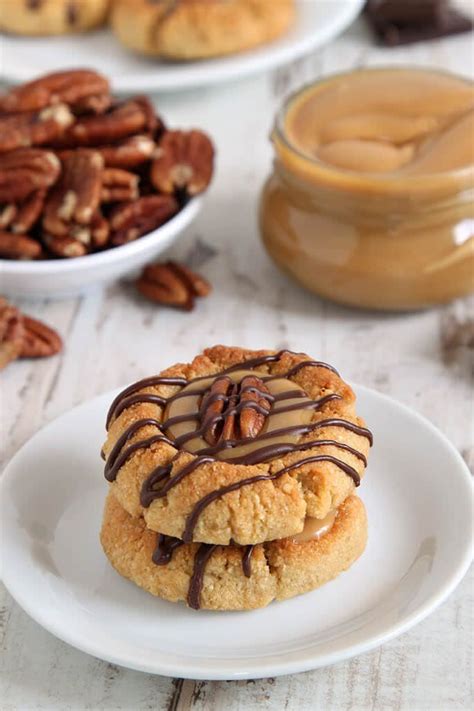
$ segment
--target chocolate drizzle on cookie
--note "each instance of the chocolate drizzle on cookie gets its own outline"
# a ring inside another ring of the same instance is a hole
[[[268,383],[293,377],[305,367],[325,368],[337,374],[333,367],[319,361],[303,360],[282,374],[274,375],[259,372],[252,375],[244,374],[240,382],[235,382],[228,375],[240,371],[250,371],[263,365],[278,362],[287,351],[280,351],[275,354],[258,357],[234,365],[216,374],[194,378],[157,376],[144,379],[128,387],[114,399],[107,416],[107,427],[127,408],[140,403],[150,403],[169,410],[170,404],[183,398],[194,397],[199,403],[197,411],[166,417],[163,422],[151,417],[133,422],[118,438],[108,457],[105,467],[105,477],[113,482],[121,467],[134,453],[160,442],[173,448],[174,453],[168,463],[155,468],[143,482],[140,497],[140,504],[147,509],[155,499],[163,498],[173,488],[202,465],[218,462],[220,452],[226,451],[225,461],[248,466],[267,462],[286,455],[326,446],[348,452],[366,465],[366,456],[355,448],[334,439],[315,439],[305,442],[297,442],[298,437],[329,427],[345,429],[365,438],[372,444],[372,434],[368,429],[343,418],[329,417],[318,421],[265,430],[264,424],[268,416],[301,410],[320,410],[329,402],[342,399],[338,393],[331,393],[311,401],[300,387],[276,393],[269,392]],[[216,489],[198,500],[186,519],[182,540],[159,534],[153,560],[158,566],[169,563],[175,550],[183,544],[191,542],[200,516],[209,505],[226,494],[261,481],[273,481],[306,465],[324,461],[332,463],[351,478],[357,487],[361,477],[355,468],[333,454],[316,454],[312,452],[308,456],[282,467],[275,472],[258,474]],[[188,595],[188,605],[198,610],[205,568],[217,545],[202,543],[197,550]],[[168,397],[139,391],[160,385],[187,388]],[[251,577],[251,559],[254,545],[242,548],[242,570],[246,577]],[[197,422],[196,429],[176,436],[170,435],[170,427],[184,422]],[[157,434],[128,443],[140,429],[149,426],[157,427]],[[202,445],[192,450],[194,458],[181,463],[186,445],[198,439]],[[238,452],[237,448],[249,444],[254,445],[250,451]],[[283,437],[295,439],[288,442],[271,440]]]
[[[189,606],[195,609],[200,609],[200,601],[204,577],[205,568],[212,554],[219,546],[201,543],[195,556],[192,579],[191,578],[188,594],[188,602]],[[159,533],[157,536],[157,543],[152,558],[153,563],[160,566],[168,565],[172,559],[175,550],[181,547],[185,543],[181,539]],[[251,578],[251,558],[255,545],[248,545],[242,548],[242,557],[241,561],[243,575],[248,578]]]
[[[157,565],[166,565],[171,561],[174,550],[178,548],[185,543],[180,539],[162,534],[157,534],[157,544],[154,552],[152,556],[152,561]]]
[[[190,581],[187,598],[188,606],[194,609],[199,609],[205,569],[208,562],[213,552],[219,546],[212,544],[207,544],[203,543],[199,547],[195,555],[193,573]]]

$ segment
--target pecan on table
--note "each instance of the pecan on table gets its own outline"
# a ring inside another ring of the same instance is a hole
[[[212,178],[214,153],[213,145],[207,135],[200,131],[193,130],[188,132],[180,131],[166,131],[159,142],[151,168],[150,174],[151,182],[159,192],[170,194],[181,191],[190,196],[196,195],[204,191],[208,186]]]
[[[109,218],[112,234],[111,243],[115,246],[127,243],[159,227],[178,211],[178,204],[172,196],[164,195],[150,195],[131,202],[119,204],[111,210]]]
[[[22,317],[20,312],[5,299],[0,296],[0,369],[5,368],[11,361],[16,359],[20,355],[24,337],[24,326]]]
[[[0,155],[0,203],[17,203],[22,201],[34,191],[45,189],[54,184],[58,177],[61,169],[60,162],[53,152],[35,148],[24,148]]]
[[[63,168],[60,180],[47,197],[45,204],[43,216],[43,228],[46,233],[59,237],[70,237],[77,226],[88,225],[97,211],[100,200],[102,185],[103,160],[99,153],[92,150],[82,149],[76,151],[63,161]]]
[[[14,113],[40,110],[46,107],[60,103],[64,103],[73,107],[83,105],[86,99],[110,94],[109,83],[105,77],[91,70],[80,69],[63,71],[49,74],[38,79],[13,88],[7,93],[0,97],[0,112],[7,113]]]
[[[186,310],[193,310],[196,296],[203,297],[209,295],[212,286],[201,276],[183,265],[171,261],[167,262],[152,264],[145,267],[140,277],[136,282],[136,287],[141,294],[150,300],[160,304],[172,306]]]
[[[40,321],[28,316],[23,315],[24,333],[21,350],[19,356],[21,358],[33,358],[48,357],[59,353],[63,348],[62,340],[55,330]]]
[[[272,397],[269,390],[261,379],[256,376],[250,375],[244,377],[240,383],[234,383],[227,375],[216,379],[203,399],[200,407],[201,423],[205,430],[204,438],[207,443],[213,446],[222,441],[235,441],[241,439],[254,439],[261,431],[271,408]]]

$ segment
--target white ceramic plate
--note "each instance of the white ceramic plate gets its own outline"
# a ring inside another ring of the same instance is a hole
[[[10,296],[32,298],[68,298],[86,291],[93,287],[107,283],[136,270],[159,255],[172,244],[193,220],[199,211],[202,203],[202,197],[197,197],[190,201],[179,213],[157,229],[134,241],[116,248],[76,258],[66,259],[53,259],[41,261],[13,260],[0,259],[0,293]]]
[[[263,677],[298,672],[334,663],[371,649],[409,629],[436,608],[459,583],[471,560],[472,489],[468,469],[454,447],[427,421],[404,406],[373,391],[359,387],[359,409],[374,431],[375,444],[361,491],[369,516],[369,544],[363,556],[350,570],[321,589],[259,611],[219,613],[193,610],[157,599],[122,578],[109,566],[98,541],[102,505],[106,491],[99,454],[106,410],[114,394],[108,393],[70,411],[42,430],[17,453],[2,477],[0,515],[2,521],[4,581],[11,594],[31,617],[56,636],[82,650],[113,663],[153,673],[199,679],[231,679]]]
[[[81,35],[52,38],[25,38],[9,36],[1,36],[0,66],[3,77],[6,81],[19,82],[29,80],[43,73],[74,65],[92,67],[111,77],[114,91],[123,92],[177,90],[234,79],[275,67],[308,53],[332,39],[344,30],[358,14],[365,0],[297,0],[297,20],[291,31],[272,43],[254,50],[221,58],[197,62],[177,63],[150,60],[131,53],[124,49],[108,30]]]

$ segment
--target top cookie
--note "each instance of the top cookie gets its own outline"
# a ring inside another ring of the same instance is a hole
[[[105,474],[122,506],[133,516],[144,516],[146,525],[153,530],[188,541],[227,545],[232,542],[247,545],[291,536],[303,531],[305,516],[322,518],[341,504],[360,482],[372,437],[354,410],[355,394],[331,366],[290,351],[257,351],[215,346],[195,358],[191,364],[179,364],[128,388],[115,399],[108,416],[109,431],[103,453],[106,458]]]

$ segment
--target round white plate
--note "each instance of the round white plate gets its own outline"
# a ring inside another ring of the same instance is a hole
[[[82,650],[113,663],[152,673],[199,679],[227,679],[254,678],[293,673],[331,664],[371,649],[412,627],[437,607],[461,580],[471,560],[472,487],[467,467],[453,446],[426,420],[404,406],[369,389],[359,387],[359,409],[374,431],[375,442],[366,477],[360,491],[369,513],[369,542],[365,553],[353,567],[320,590],[252,612],[197,612],[153,597],[117,575],[102,552],[98,538],[102,506],[107,487],[103,479],[99,450],[102,442],[105,413],[114,393],[105,394],[70,411],[40,431],[16,454],[2,477],[0,515],[2,521],[4,582],[15,599],[34,620],[61,639]]]
[[[273,68],[297,58],[315,49],[332,39],[346,28],[358,14],[365,0],[297,0],[297,19],[292,29],[278,40],[251,51],[211,60],[178,63],[147,59],[129,52],[122,47],[109,30],[99,31],[82,35],[75,35],[52,38],[25,38],[4,35],[0,37],[1,47],[0,66],[3,77],[6,81],[19,82],[29,80],[43,73],[74,65],[92,67],[110,77],[115,92],[130,92],[166,90],[179,90],[234,79]]]

